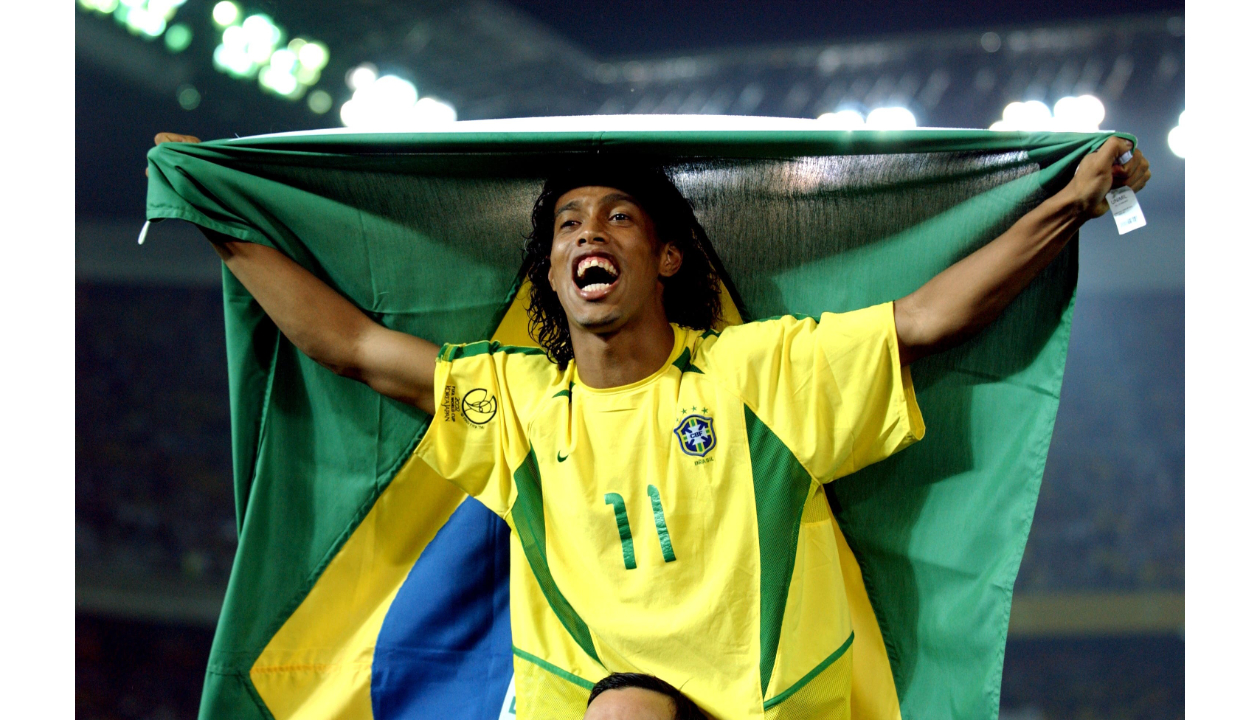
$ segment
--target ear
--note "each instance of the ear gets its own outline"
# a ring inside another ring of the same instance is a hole
[[[677,273],[680,269],[683,261],[683,252],[671,242],[665,244],[661,256],[659,267],[659,275],[662,277],[671,277]]]

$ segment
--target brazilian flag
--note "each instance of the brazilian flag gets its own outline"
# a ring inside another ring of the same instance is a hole
[[[1106,140],[1103,134],[1022,133],[954,130],[836,131],[811,122],[727,119],[687,130],[682,119],[657,121],[657,129],[609,130],[615,120],[461,122],[452,131],[408,134],[298,133],[159,147],[149,153],[148,219],[182,219],[226,236],[279,248],[386,326],[439,342],[497,341],[532,346],[526,331],[521,252],[533,202],[549,172],[596,152],[661,163],[695,207],[723,270],[728,322],[856,309],[899,298],[998,234],[1069,181],[1080,159]],[[201,718],[489,719],[512,716],[507,527],[411,455],[430,422],[426,415],[328,371],[294,349],[235,278],[224,272],[224,289],[239,546],[209,662]],[[1077,255],[1074,242],[982,336],[954,350],[915,363],[916,390],[929,432],[922,442],[829,488],[855,630],[854,718],[996,718],[1012,590],[1033,514],[1058,404],[1074,297]]]

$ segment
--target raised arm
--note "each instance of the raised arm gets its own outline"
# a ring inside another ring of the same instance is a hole
[[[259,244],[237,241],[216,233],[207,233],[216,251],[236,278],[243,284],[285,336],[299,349],[317,362],[340,375],[361,381],[381,394],[418,407],[430,414],[434,413],[433,382],[438,346],[408,334],[387,329],[369,318],[353,304],[281,252]],[[162,133],[154,141],[197,141],[193,138]]]
[[[1116,186],[1127,185],[1137,192],[1150,180],[1149,164],[1138,150],[1125,166],[1115,164],[1119,157],[1133,146],[1126,140],[1114,136],[1082,160],[1071,183],[1023,217],[998,238],[938,274],[919,289],[894,303],[894,315],[903,364],[961,343],[990,324],[1057,255],[1085,222],[1108,211],[1104,195]]]
[[[318,363],[340,375],[361,381],[383,395],[420,408],[431,415],[434,411],[433,386],[435,363],[439,348],[432,343],[411,335],[386,328],[373,321],[349,301],[295,262],[275,249],[252,243],[228,240],[212,236],[212,244],[229,269],[259,303],[284,335],[299,349]]]

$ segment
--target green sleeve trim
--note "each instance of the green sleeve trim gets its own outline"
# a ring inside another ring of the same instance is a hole
[[[760,665],[763,696],[767,690],[777,656],[788,592],[794,567],[802,515],[814,480],[782,440],[745,405],[746,434],[748,442],[756,507],[760,574]]]
[[[634,570],[637,566],[634,551],[632,536],[624,500],[620,494],[611,492],[604,495],[605,503],[613,506],[617,526],[621,541],[624,565],[626,570]]]
[[[536,665],[541,668],[559,677],[583,688],[589,691],[594,688],[594,683],[587,681],[580,677],[563,670],[556,666],[538,657],[520,649],[513,645],[512,651],[515,656]]]
[[[751,320],[746,323],[747,324],[774,322],[781,320],[784,318],[789,317],[799,321],[812,320],[816,323],[821,322],[821,315],[815,316],[802,313],[786,313],[788,314],[770,316]]]
[[[480,341],[466,344],[444,344],[439,355],[441,360],[449,362],[457,359],[495,353],[531,355],[545,355],[545,351],[539,348],[503,345],[495,341]]]
[[[540,475],[535,454],[531,448],[529,454],[513,474],[518,494],[511,511],[512,519],[523,551],[540,588],[557,618],[581,648],[596,662],[602,664],[595,650],[589,628],[560,591],[550,571],[546,553],[545,536],[545,523]]]
[[[704,374],[702,370],[695,366],[691,361],[691,352],[690,348],[685,348],[678,358],[673,364],[674,367],[678,368],[681,373],[693,372],[701,374]]]
[[[764,702],[763,710],[767,711],[786,700],[826,669],[838,659],[843,656],[853,643],[855,635],[852,631],[850,636],[838,649],[785,691]]]
[[[676,560],[666,523],[658,489],[653,485],[648,485],[648,492],[652,505],[658,537],[665,562],[668,563]]]

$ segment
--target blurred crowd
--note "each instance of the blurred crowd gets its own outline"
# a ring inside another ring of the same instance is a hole
[[[1012,639],[1008,644],[1002,688],[1001,720],[1175,720],[1184,716],[1184,646],[1180,638]],[[195,717],[213,632],[208,628],[79,616],[76,629],[76,717],[82,720],[173,720]]]
[[[221,291],[216,288],[202,289],[81,285],[76,286],[76,564],[80,577],[103,574],[114,577],[157,576],[226,583],[236,545],[230,446],[230,430]]]
[[[1185,570],[1184,513],[1184,295],[1177,293],[1078,296],[1060,405],[1039,501],[1015,592],[1128,591],[1183,591]]]

